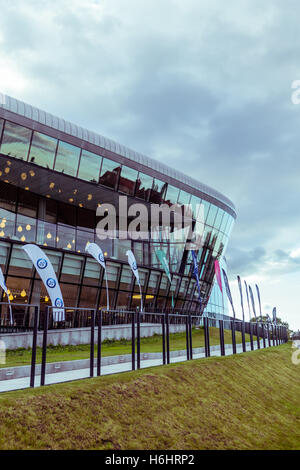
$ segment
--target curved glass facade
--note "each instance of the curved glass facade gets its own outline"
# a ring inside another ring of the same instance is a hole
[[[226,197],[222,200],[188,186],[183,182],[133,162],[116,152],[112,152],[66,133],[58,132],[54,128],[0,108],[0,262],[12,300],[18,303],[41,303],[42,307],[50,303],[43,286],[21,246],[26,243],[33,242],[43,247],[56,269],[66,307],[104,307],[106,303],[102,272],[99,265],[85,253],[86,244],[96,241],[106,255],[111,303],[112,308],[133,308],[140,304],[138,287],[127,263],[126,251],[131,248],[137,258],[145,306],[148,310],[170,308],[172,294],[175,302],[175,309],[199,312],[198,292],[193,274],[191,254],[183,242],[161,236],[156,240],[139,241],[115,239],[99,242],[95,230],[97,223],[96,208],[117,199],[118,195],[125,195],[133,202],[142,202],[149,207],[151,203],[183,206],[190,205],[194,227],[202,234],[202,246],[197,252],[203,306],[214,305],[217,313],[221,313],[214,302],[214,260],[224,255],[236,214],[232,204],[226,205]],[[165,252],[172,276],[171,286],[160,266],[155,252],[158,248]],[[204,213],[198,213],[200,204],[204,209]]]

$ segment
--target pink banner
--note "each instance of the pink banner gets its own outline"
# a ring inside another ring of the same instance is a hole
[[[215,264],[214,262],[215,268],[215,272],[217,281],[220,289],[223,294],[222,287],[222,281],[220,267],[218,260],[215,260]]]

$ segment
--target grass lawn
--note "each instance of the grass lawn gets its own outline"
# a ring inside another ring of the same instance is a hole
[[[300,405],[299,366],[294,365],[291,360],[292,349],[289,343],[280,346],[227,357],[215,357],[98,378],[8,393],[0,394],[0,449],[6,449],[182,449],[300,449]]]
[[[49,345],[47,351],[47,362],[69,361],[79,359],[85,359],[89,358],[90,352],[90,345],[66,346],[53,346]],[[107,356],[131,354],[131,341],[125,340],[115,341],[105,340],[102,345],[102,355]],[[31,360],[31,350],[21,349],[16,350],[8,350],[6,356],[6,364],[0,367],[10,367],[30,364]],[[158,335],[141,339],[141,353],[152,352],[162,352],[162,336]],[[186,337],[185,332],[170,334],[170,350],[182,350],[186,349]],[[193,328],[192,334],[193,340],[193,348],[200,347],[204,347],[204,332],[203,328],[197,329]],[[219,328],[210,327],[210,344],[215,345],[220,344],[219,333]],[[231,331],[224,329],[225,344],[232,344]],[[37,363],[41,362],[42,353],[41,348],[37,348]],[[241,332],[236,332],[236,339],[237,343],[242,343]],[[250,341],[249,335],[245,335],[246,341]]]

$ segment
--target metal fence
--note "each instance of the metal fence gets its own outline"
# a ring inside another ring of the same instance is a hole
[[[43,333],[40,386],[45,386],[47,357],[48,335],[49,330],[65,328],[79,328],[83,326],[90,331],[89,360],[90,377],[101,375],[102,337],[104,329],[107,325],[124,325],[129,326],[130,334],[131,370],[140,369],[141,365],[141,327],[152,325],[158,333],[161,343],[161,364],[169,364],[171,360],[171,342],[173,339],[172,332],[177,331],[184,332],[186,356],[186,360],[192,360],[195,349],[200,347],[193,338],[193,330],[203,327],[204,337],[204,347],[205,357],[210,357],[212,352],[211,339],[211,327],[217,328],[218,346],[221,356],[225,356],[225,349],[232,348],[232,353],[237,354],[237,346],[236,335],[240,334],[239,340],[241,344],[242,351],[246,352],[248,343],[251,350],[255,350],[255,341],[258,349],[275,346],[288,341],[288,332],[286,327],[269,323],[253,322],[244,322],[236,319],[226,320],[187,314],[183,314],[164,312],[149,312],[110,310],[111,311],[82,308],[64,307],[65,313],[65,322],[55,322],[53,318],[53,307],[48,307],[41,317],[38,305],[27,305],[31,309],[32,323],[32,348],[30,386],[34,388],[36,373],[36,359],[38,327],[42,327]],[[8,304],[1,302],[1,309],[6,308]],[[9,327],[11,320],[1,327]],[[12,322],[17,321],[13,313]],[[214,331],[214,342],[216,342],[216,331]],[[246,342],[246,335],[249,335],[249,341]],[[230,338],[230,346],[228,346],[228,338]],[[226,345],[225,335],[227,339]]]

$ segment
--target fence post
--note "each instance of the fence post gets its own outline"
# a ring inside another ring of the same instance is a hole
[[[254,350],[253,335],[253,326],[252,322],[249,322],[249,326],[250,338],[250,342],[252,352]]]
[[[206,317],[203,318],[204,326],[204,331],[205,349],[205,355],[206,357],[210,357],[210,346],[209,333],[209,329],[208,318]]]
[[[187,360],[191,359],[190,358],[189,345],[189,320],[187,315],[185,319],[186,327],[186,348]]]
[[[262,330],[263,344],[263,348],[266,348],[265,333],[265,325],[262,321],[261,326]]]
[[[257,349],[260,349],[260,344],[259,329],[257,321],[255,324],[256,324],[256,329],[257,345]]]
[[[140,355],[140,312],[138,309],[137,314],[137,369],[140,369],[141,356]]]
[[[245,336],[245,323],[243,320],[241,330],[242,340],[242,344],[243,352],[246,352]]]
[[[101,308],[98,312],[98,328],[97,347],[97,376],[100,376],[101,374],[101,361],[102,341],[102,312]]]
[[[189,315],[189,335],[190,351],[190,360],[194,359],[193,358],[193,354],[192,337],[192,319],[190,313]]]
[[[271,347],[271,343],[270,332],[270,326],[268,322],[267,325],[267,333],[268,343],[269,347]]]
[[[161,317],[162,329],[162,346],[163,362],[164,366],[166,363],[166,350],[165,343],[166,339],[165,328],[165,318],[163,313]]]
[[[94,339],[95,321],[95,309],[91,309],[91,329],[90,348],[90,377],[93,377],[94,375]]]
[[[30,383],[30,387],[34,387],[35,381],[36,358],[37,340],[38,325],[39,315],[39,307],[35,305],[34,310],[34,326],[33,333],[32,348],[31,369]]]
[[[224,356],[225,356],[224,338],[224,327],[223,320],[219,320],[219,327],[220,341],[220,345],[221,355]]]
[[[135,312],[132,312],[132,370],[135,370]]]
[[[233,355],[234,354],[236,354],[236,339],[235,326],[235,322],[233,319],[231,322],[232,344]]]
[[[169,329],[169,317],[168,313],[165,314],[166,326],[166,338],[167,356],[167,364],[170,364],[170,346]]]
[[[49,307],[46,307],[46,311],[44,319],[43,341],[42,350],[42,354],[41,373],[41,380],[40,385],[43,386],[45,385],[46,362],[47,346],[48,322],[49,324]]]

